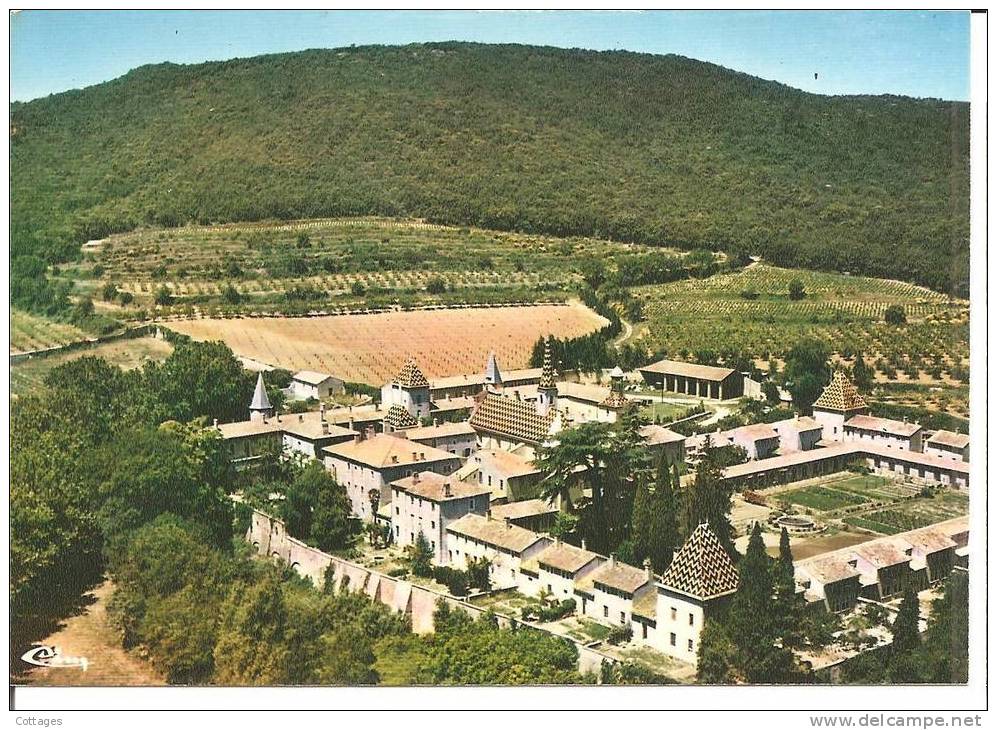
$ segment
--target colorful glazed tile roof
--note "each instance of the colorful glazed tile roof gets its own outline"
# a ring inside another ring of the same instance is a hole
[[[406,410],[403,406],[397,405],[392,405],[383,419],[385,423],[395,429],[403,429],[413,427],[419,425],[419,421]]]
[[[816,409],[841,412],[866,409],[867,405],[854,386],[840,369],[835,371],[830,382],[825,388],[813,406]]]
[[[468,421],[476,431],[485,431],[509,438],[529,443],[542,443],[550,434],[552,425],[558,413],[554,409],[542,415],[537,412],[536,407],[531,403],[488,392],[480,401]]]
[[[404,388],[428,388],[430,384],[416,363],[414,359],[409,358],[405,363],[394,381]]]
[[[711,529],[705,523],[698,526],[679,551],[661,579],[661,583],[673,590],[703,600],[707,600],[732,593],[738,589],[738,574],[733,562]]]

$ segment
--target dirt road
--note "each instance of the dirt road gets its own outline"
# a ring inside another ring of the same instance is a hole
[[[122,649],[116,632],[109,622],[106,611],[107,603],[113,591],[113,583],[106,581],[91,592],[96,600],[81,614],[67,619],[58,630],[38,643],[57,648],[62,656],[85,657],[88,661],[87,671],[83,671],[80,667],[34,667],[19,678],[18,683],[47,686],[157,686],[166,684],[164,680],[146,661]]]

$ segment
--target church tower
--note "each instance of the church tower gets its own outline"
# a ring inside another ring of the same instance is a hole
[[[556,372],[553,366],[551,347],[551,338],[545,340],[542,373],[538,385],[537,411],[542,415],[546,415],[551,410],[556,408],[558,392],[556,382]]]

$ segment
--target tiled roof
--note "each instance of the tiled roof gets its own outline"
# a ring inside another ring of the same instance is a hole
[[[649,577],[644,569],[637,568],[627,564],[612,560],[605,563],[583,579],[584,583],[600,584],[631,594],[635,593],[640,588],[653,580],[653,577]]]
[[[651,446],[685,441],[686,437],[665,427],[655,424],[649,424],[640,428],[640,433],[644,438],[647,444]]]
[[[293,374],[292,379],[298,381],[308,384],[314,385],[318,385],[333,377],[333,376],[325,373],[321,373],[313,371],[303,370]]]
[[[919,424],[865,415],[855,415],[843,424],[846,428],[857,429],[868,431],[872,431],[905,437],[911,437],[922,429]]]
[[[477,464],[488,463],[493,467],[500,477],[506,479],[539,473],[531,460],[519,454],[501,449],[482,449],[473,454],[470,460]]]
[[[622,392],[612,389],[609,394],[600,404],[600,406],[615,410],[621,409],[629,405],[630,401],[626,398]]]
[[[611,394],[611,390],[605,386],[594,384],[590,384],[562,382],[557,385],[559,399],[568,399],[596,404],[600,404],[608,398]]]
[[[855,552],[877,568],[887,567],[908,562],[910,558],[906,551],[913,547],[902,538],[895,537],[868,542],[855,547]]]
[[[495,519],[502,520],[508,518],[513,520],[528,517],[557,513],[559,509],[542,499],[530,499],[499,505],[492,505],[491,510],[492,515]]]
[[[333,437],[346,437],[355,435],[357,432],[344,426],[331,423],[328,419],[323,422],[321,412],[317,411],[298,414],[287,414],[283,415],[278,425],[283,432],[311,441]]]
[[[478,431],[486,431],[526,442],[539,443],[545,440],[549,434],[557,413],[553,410],[543,415],[539,414],[533,404],[489,392],[480,401],[470,417],[470,424]]]
[[[430,379],[430,390],[436,390],[469,386],[483,386],[485,382],[485,375],[481,373],[463,374]],[[542,373],[542,368],[530,368],[526,369],[509,370],[501,373],[503,384],[520,383],[538,381]]]
[[[840,369],[835,371],[830,382],[825,388],[812,407],[819,409],[844,412],[865,409],[867,405],[854,386]]]
[[[904,539],[916,549],[926,554],[930,554],[950,548],[956,547],[956,542],[947,534],[940,530],[930,527],[910,532],[904,534]]]
[[[729,432],[735,439],[742,437],[753,441],[778,438],[778,434],[771,424],[761,423],[737,427]]]
[[[407,439],[388,434],[378,434],[373,437],[355,442],[348,442],[323,448],[325,454],[334,458],[341,458],[376,469],[392,466],[397,466],[436,462],[446,460],[458,460],[454,455],[436,448],[412,442]]]
[[[822,584],[826,585],[853,578],[859,575],[859,571],[849,561],[854,559],[850,552],[829,557],[821,557],[802,562],[797,566]]]
[[[702,600],[707,600],[725,595],[736,591],[738,586],[738,573],[730,557],[710,528],[704,523],[697,527],[673,559],[669,567],[661,579],[662,584],[671,589]]]
[[[439,438],[464,435],[469,436],[474,436],[474,430],[467,421],[460,421],[458,422],[446,422],[428,426],[413,428],[406,430],[405,437],[413,441],[430,440],[435,438]]]
[[[731,369],[670,360],[665,359],[638,369],[642,373],[667,374],[719,382],[724,380],[737,371]]]
[[[968,435],[953,432],[945,430],[938,430],[928,439],[927,443],[932,444],[939,444],[959,449],[964,449],[969,445],[970,440]]]
[[[656,619],[657,595],[656,591],[648,591],[633,601],[632,612],[637,615],[653,620]]]
[[[427,471],[402,479],[391,482],[392,486],[408,494],[436,502],[490,494],[490,489],[459,481],[453,476],[443,476],[431,471]]]
[[[473,513],[469,513],[445,527],[447,531],[497,548],[501,548],[517,554],[521,553],[539,541],[549,539],[531,531],[504,521],[492,519]]]
[[[463,396],[459,397],[438,399],[431,402],[430,408],[431,412],[450,412],[460,410],[469,410],[473,407],[475,402],[473,396]]]
[[[564,571],[570,574],[574,574],[594,560],[600,559],[598,555],[589,551],[563,542],[559,542],[546,549],[536,557],[541,567],[547,566]]]
[[[396,404],[391,406],[384,418],[384,423],[395,429],[404,429],[419,425],[419,421],[413,416],[402,406]]]
[[[220,424],[216,427],[223,439],[232,439],[256,436],[260,436],[264,434],[279,433],[281,429],[281,424],[277,423],[275,419],[270,418],[265,421],[261,420],[251,420]]]
[[[404,388],[429,388],[429,383],[413,358],[409,358],[405,363],[394,381]]]

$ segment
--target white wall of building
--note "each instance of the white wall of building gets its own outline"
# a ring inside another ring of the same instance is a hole
[[[654,647],[665,654],[695,665],[697,661],[698,644],[704,621],[704,609],[700,602],[673,592],[659,589],[657,598],[656,619],[656,629],[654,635]]]

